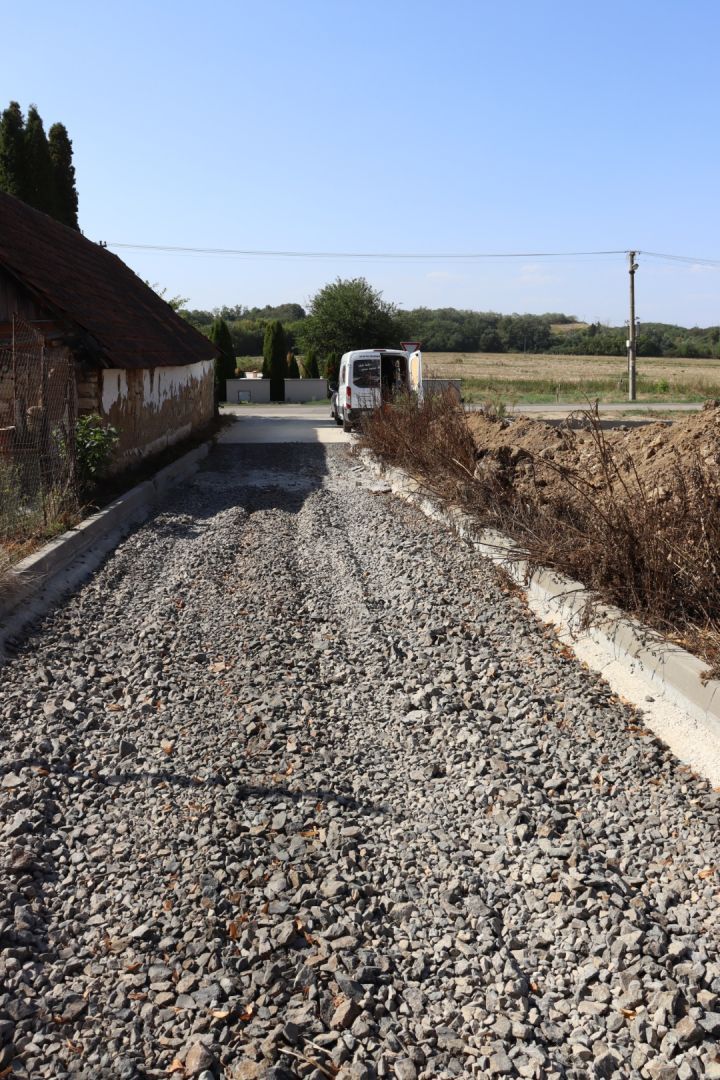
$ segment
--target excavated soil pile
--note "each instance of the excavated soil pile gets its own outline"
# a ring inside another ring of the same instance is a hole
[[[561,487],[567,491],[567,477],[576,476],[596,484],[617,489],[625,484],[650,499],[663,501],[671,497],[679,481],[688,481],[698,466],[713,469],[720,466],[720,402],[709,402],[702,410],[674,423],[654,423],[630,429],[620,428],[601,431],[589,424],[582,428],[562,427],[524,417],[501,419],[478,413],[470,415],[468,420],[477,448],[476,477],[498,480],[513,486],[520,494],[545,489],[549,498]]]
[[[588,416],[585,428],[560,427],[522,417],[509,420],[475,414],[467,418],[475,445],[474,483],[465,486],[468,507],[516,538],[533,564],[551,566],[586,584],[596,594],[651,623],[709,661],[713,677],[720,677],[720,402],[709,402],[701,411],[673,424],[654,423],[635,428],[603,430]]]

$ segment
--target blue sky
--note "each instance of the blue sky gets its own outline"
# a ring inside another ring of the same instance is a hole
[[[720,259],[717,51],[720,5],[713,0],[602,2],[371,0],[339,2],[136,0],[37,2],[30,7],[3,5],[4,42],[0,102],[36,103],[46,124],[64,121],[74,145],[81,227],[89,238],[115,242],[254,250],[372,252],[515,252],[638,249]],[[400,306],[451,306],[503,311],[561,311],[617,323],[627,317],[627,274],[623,256],[500,260],[482,262],[210,257],[119,251],[136,272],[201,307],[307,301],[330,279],[362,275]],[[642,258],[636,280],[639,318],[702,325],[720,322],[720,268]]]

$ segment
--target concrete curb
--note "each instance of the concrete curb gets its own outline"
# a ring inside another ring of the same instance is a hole
[[[211,443],[207,442],[192,450],[159,471],[152,479],[138,484],[102,510],[84,520],[75,528],[64,533],[10,569],[0,585],[0,664],[4,655],[4,643],[11,637],[18,635],[30,622],[46,612],[58,599],[85,578],[134,526],[148,517],[161,498],[174,486],[195,473],[209,452]]]
[[[702,680],[707,664],[616,608],[598,603],[582,584],[547,568],[530,569],[517,545],[502,533],[480,528],[471,516],[458,509],[444,507],[414,479],[399,469],[383,468],[366,450],[360,454],[368,469],[383,479],[393,493],[416,506],[428,517],[452,528],[456,533],[473,544],[480,554],[502,568],[525,592],[529,606],[543,622],[556,624],[560,636],[588,665],[606,677],[613,689],[645,712],[645,721],[677,755],[716,784],[720,784],[720,680]],[[664,703],[669,709],[648,708],[647,701]]]

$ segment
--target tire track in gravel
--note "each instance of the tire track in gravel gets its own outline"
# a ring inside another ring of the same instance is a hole
[[[715,1075],[720,1020],[717,939],[718,795],[687,773],[598,679],[579,668],[467,546],[400,503],[373,495],[343,450],[275,446],[217,451],[197,479],[124,543],[87,585],[44,623],[2,674],[0,706],[0,1066],[11,1060],[18,1077],[153,1077],[167,1074],[242,1077],[326,1076],[349,1078],[517,1075],[531,1077],[639,1076],[665,1079]]]

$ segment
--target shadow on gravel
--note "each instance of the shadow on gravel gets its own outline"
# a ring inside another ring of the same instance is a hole
[[[327,450],[323,444],[226,444],[215,447],[196,476],[195,485],[206,492],[214,506],[209,512],[216,513],[231,506],[241,506],[251,513],[276,509],[289,513],[298,513],[306,500],[321,487],[328,473]]]
[[[157,770],[127,767],[105,772],[77,768],[70,764],[64,764],[58,767],[34,757],[17,759],[12,764],[12,769],[19,772],[27,767],[40,768],[57,780],[64,780],[72,786],[77,781],[102,789],[120,788],[128,784],[139,784],[151,787],[165,787],[196,790],[223,789],[232,783],[241,790],[231,798],[240,804],[244,799],[261,797],[271,800],[299,802],[306,800],[341,806],[359,812],[393,814],[386,804],[366,801],[360,802],[353,795],[324,787],[291,788],[282,783],[268,784],[249,783],[243,780],[244,770],[235,766],[223,766],[222,771],[203,777],[168,768]],[[45,802],[52,802],[54,796],[48,792],[43,798]],[[36,809],[40,804],[36,795],[32,801]],[[0,860],[0,872],[5,868]]]

